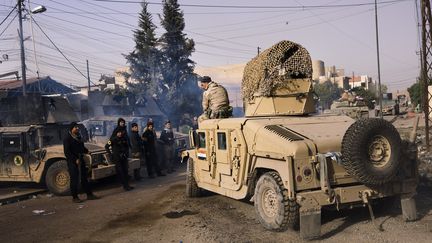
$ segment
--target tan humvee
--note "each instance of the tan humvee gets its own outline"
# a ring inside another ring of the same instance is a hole
[[[44,183],[50,192],[59,195],[66,195],[70,193],[70,182],[66,159],[63,150],[62,142],[68,125],[52,124],[50,125],[0,127],[0,181],[21,182],[29,182]],[[87,142],[86,146],[89,150],[89,154],[84,155],[84,159],[89,172],[88,177],[91,181],[115,175],[115,165],[110,162],[104,148]],[[140,164],[138,159],[129,159],[129,172],[140,168]]]
[[[200,122],[199,129],[190,132],[190,143],[192,148],[184,152],[184,159],[188,162],[186,192],[189,197],[199,196],[204,189],[236,199],[251,199],[254,203],[257,217],[265,228],[278,231],[284,230],[288,227],[300,227],[300,235],[305,238],[314,238],[320,236],[321,212],[322,207],[333,207],[339,209],[346,206],[368,205],[372,213],[371,202],[375,199],[400,195],[403,215],[406,220],[416,220],[415,202],[413,198],[417,184],[416,148],[410,141],[402,141],[396,129],[387,121],[375,118],[354,120],[347,116],[312,116],[315,107],[311,80],[307,78],[294,79],[279,70],[280,77],[285,79],[285,88],[279,88],[269,96],[256,95],[245,102],[245,117],[207,120]]]

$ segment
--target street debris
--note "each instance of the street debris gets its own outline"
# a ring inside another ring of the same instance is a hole
[[[44,216],[53,214],[57,213],[53,210],[51,211],[47,211],[42,209],[40,210],[34,210],[32,211],[33,215],[40,215]]]

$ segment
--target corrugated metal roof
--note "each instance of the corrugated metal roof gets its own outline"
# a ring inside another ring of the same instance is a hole
[[[48,76],[38,78],[27,78],[26,84],[27,92],[31,93],[54,94],[62,94],[74,92],[74,90],[60,83]],[[10,79],[12,80],[0,80],[0,89],[9,93],[17,92],[17,95],[21,93],[22,84],[22,80]],[[13,94],[9,94],[8,96],[13,96]]]

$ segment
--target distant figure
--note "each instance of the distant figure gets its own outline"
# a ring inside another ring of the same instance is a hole
[[[223,86],[213,82],[209,76],[204,76],[199,79],[200,83],[200,87],[204,90],[203,95],[202,105],[203,109],[203,114],[199,118],[199,120],[214,119],[223,118],[227,118],[232,116],[232,108],[229,104],[228,94],[226,90]]]
[[[167,164],[167,173],[171,173],[175,171],[174,168],[174,160],[175,146],[174,142],[175,142],[174,138],[174,134],[172,130],[171,123],[168,119],[165,124],[164,130],[161,132],[160,139],[163,143],[163,150],[165,163]]]
[[[339,100],[340,101],[348,101],[349,97],[349,95],[348,90],[344,90],[344,92]]]
[[[72,201],[76,203],[81,203],[82,201],[78,196],[78,184],[81,180],[81,185],[83,189],[87,195],[87,200],[94,200],[100,198],[93,194],[90,186],[87,179],[87,169],[85,163],[82,156],[90,151],[85,147],[80,135],[79,131],[79,127],[77,123],[73,122],[69,126],[69,131],[63,142],[64,153],[66,158],[70,179],[70,190],[73,198]]]
[[[193,116],[192,127],[194,130],[198,129],[198,118],[195,116],[194,118]]]

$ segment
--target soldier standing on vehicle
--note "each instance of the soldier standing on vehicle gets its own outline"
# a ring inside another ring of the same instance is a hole
[[[105,147],[108,153],[111,153],[111,157],[113,162],[115,163],[116,173],[125,191],[129,191],[133,189],[129,184],[128,167],[129,147],[128,142],[126,136],[126,129],[119,128],[115,130],[116,134],[114,138],[111,139]],[[111,145],[111,152],[109,149],[109,145]]]
[[[154,173],[155,171],[158,176],[164,176],[166,175],[162,173],[157,161],[156,146],[156,135],[154,131],[154,125],[152,121],[148,121],[147,124],[146,128],[147,128],[142,135],[142,137],[144,145],[145,153],[145,157],[148,175],[151,178],[155,178]]]
[[[84,145],[81,138],[79,131],[78,123],[72,122],[69,128],[69,131],[63,142],[64,152],[66,158],[70,179],[70,190],[73,198],[73,202],[77,203],[81,203],[82,201],[78,196],[78,184],[81,180],[81,185],[83,189],[87,195],[87,200],[94,200],[100,198],[93,194],[90,186],[87,179],[87,169],[85,163],[83,159],[83,154],[88,153],[88,149]]]
[[[165,122],[165,126],[163,131],[161,132],[160,139],[163,143],[163,148],[164,158],[167,165],[167,173],[171,173],[175,171],[174,168],[174,155],[175,151],[174,140],[174,134],[172,130],[171,123],[169,120]]]
[[[200,87],[204,90],[203,95],[202,105],[204,113],[199,117],[199,120],[224,118],[232,117],[232,108],[229,104],[228,94],[226,90],[223,86],[213,82],[209,76],[204,76],[199,79],[200,83]]]
[[[140,169],[136,170],[134,170],[134,178],[139,181],[142,177],[140,172],[142,166],[143,168],[144,164],[144,148],[143,141],[139,134],[139,130],[138,125],[137,123],[132,123],[131,126],[131,138],[130,136],[131,149],[132,157],[140,160]]]

